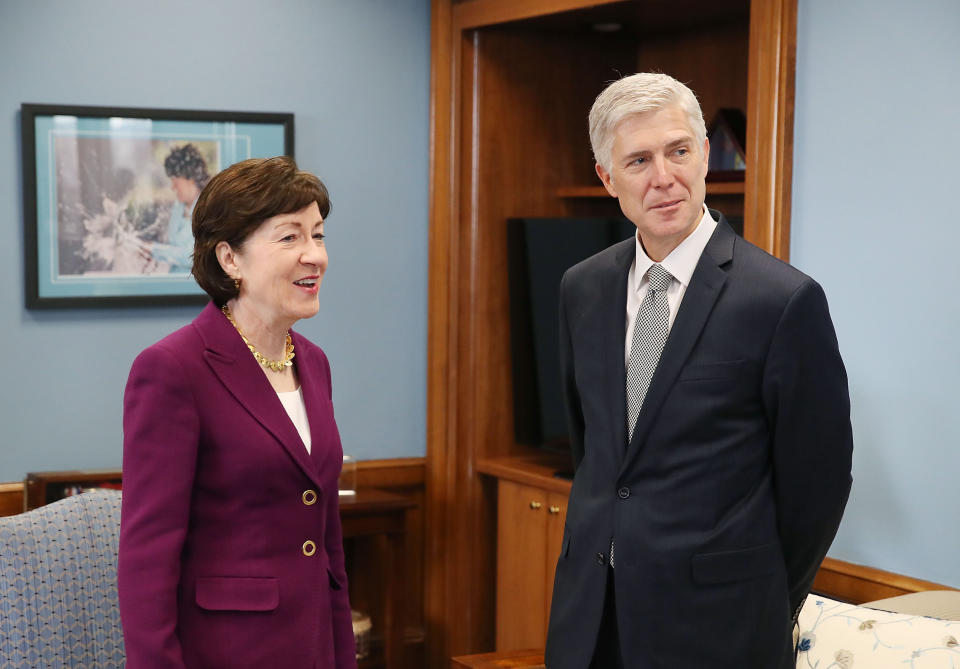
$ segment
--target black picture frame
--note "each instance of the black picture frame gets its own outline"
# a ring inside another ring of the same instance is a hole
[[[193,248],[188,215],[197,193],[207,177],[246,157],[294,156],[294,114],[282,112],[253,112],[84,106],[25,103],[21,105],[25,279],[25,302],[27,309],[125,307],[202,304],[209,300],[189,274],[189,253]]]

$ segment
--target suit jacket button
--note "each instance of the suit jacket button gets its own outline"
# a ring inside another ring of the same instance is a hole
[[[604,553],[600,552],[599,551],[596,555],[596,560],[599,565],[603,566],[606,562],[606,557]]]
[[[305,556],[313,556],[316,550],[316,544],[312,540],[308,540],[303,543],[302,547],[302,551]]]
[[[629,498],[631,493],[628,487],[619,488],[617,493],[619,498],[625,500]]]
[[[315,504],[318,498],[316,492],[311,489],[307,489],[302,494],[302,500],[304,504],[308,506]]]

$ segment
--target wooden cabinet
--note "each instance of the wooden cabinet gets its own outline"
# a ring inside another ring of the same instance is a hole
[[[496,582],[499,484],[484,475],[482,463],[523,453],[514,436],[506,220],[512,217],[600,217],[620,215],[618,203],[599,189],[587,133],[587,113],[596,95],[617,76],[642,70],[660,70],[688,83],[698,96],[708,123],[723,106],[743,109],[747,117],[746,174],[743,184],[710,183],[707,202],[729,216],[743,216],[744,237],[786,260],[788,253],[793,124],[796,0],[431,0],[431,122],[427,457],[425,614],[428,620],[438,621],[427,638],[427,667],[447,667],[451,656],[492,650],[501,643]]]
[[[105,488],[121,489],[122,471],[110,469],[102,470],[78,470],[39,472],[27,473],[24,482],[24,512],[93,488]]]
[[[361,583],[366,579],[378,584],[375,595],[377,603],[368,598],[364,609],[369,612],[374,604],[380,614],[373,618],[371,654],[358,662],[359,669],[397,669],[401,668],[403,626],[402,609],[404,603],[402,597],[405,577],[403,556],[404,536],[407,530],[407,513],[416,505],[409,497],[371,488],[360,488],[355,495],[340,497],[340,512],[351,592],[351,606],[356,609],[357,599],[352,589],[363,590]],[[371,552],[376,555],[375,566],[370,565],[366,573],[357,574],[357,552]]]
[[[5,482],[0,484],[0,517],[4,517],[18,514],[24,511],[25,500],[24,489],[24,484],[21,482]]]
[[[502,651],[544,647],[555,571],[562,540],[570,483],[553,476],[551,458],[544,459],[539,454],[524,457],[495,459],[481,463],[480,470],[497,477],[496,650]]]
[[[498,526],[496,616],[496,650],[512,650],[542,646],[545,642],[554,573],[561,542],[566,508],[566,495],[501,479],[498,485]],[[517,615],[517,611],[524,611],[525,615]]]
[[[543,608],[546,600],[548,566],[547,551],[547,538],[546,493],[540,489],[503,480],[498,483],[497,573],[496,608],[496,649],[501,650],[538,646],[545,637]],[[524,610],[525,615],[517,616],[513,612]]]

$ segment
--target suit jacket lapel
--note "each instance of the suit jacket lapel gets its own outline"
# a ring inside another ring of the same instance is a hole
[[[292,460],[308,475],[315,485],[320,486],[318,474],[297,431],[272,387],[259,366],[233,327],[211,302],[197,318],[194,323],[206,346],[204,357],[212,370],[235,398],[268,432],[274,436]],[[223,420],[229,420],[229,416],[224,416]]]
[[[726,271],[721,267],[732,259],[735,234],[721,214],[712,210],[712,215],[718,219],[718,225],[703,251],[684,295],[657,367],[649,387],[623,465],[624,469],[636,458],[658,412],[690,354],[703,329],[726,280]]]
[[[627,439],[626,424],[626,371],[624,355],[626,324],[627,275],[635,256],[635,242],[632,237],[620,244],[614,255],[613,263],[601,281],[601,292],[597,296],[597,303],[602,305],[599,327],[593,331],[604,333],[601,342],[601,363],[604,369],[616,370],[609,376],[610,382],[602,389],[605,395],[604,400],[610,411],[610,423],[616,444],[625,444]],[[616,449],[617,458],[622,458],[623,449]],[[603,299],[604,294],[614,295],[614,300]]]

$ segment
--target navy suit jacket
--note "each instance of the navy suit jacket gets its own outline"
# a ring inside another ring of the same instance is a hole
[[[823,290],[813,279],[738,237],[718,212],[710,212],[720,222],[704,250],[684,296],[644,402],[632,440],[627,443],[624,351],[627,273],[634,257],[634,239],[623,241],[569,269],[562,279],[560,312],[561,364],[575,472],[555,581],[546,653],[548,669],[587,669],[592,655],[602,613],[610,542],[615,537],[617,622],[626,668],[786,669],[793,666],[792,621],[837,530],[850,489],[852,445],[847,380]]]

